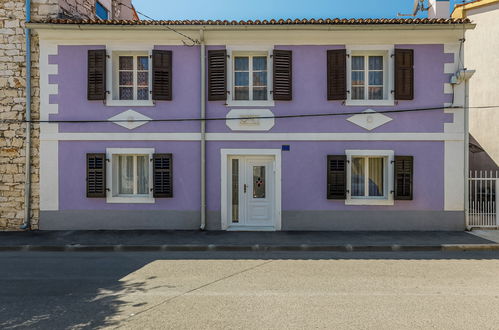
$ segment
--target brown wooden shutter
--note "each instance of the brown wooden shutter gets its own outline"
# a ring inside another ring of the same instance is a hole
[[[292,100],[292,51],[286,50],[274,50],[273,55],[273,99],[275,100],[288,101]]]
[[[227,57],[226,50],[209,50],[208,53],[208,101],[218,101],[222,100],[225,101],[227,97],[227,85],[226,81],[227,61]]]
[[[414,100],[414,53],[413,49],[395,49],[395,100]]]
[[[88,198],[106,198],[106,153],[88,153],[87,156],[87,175],[86,190],[86,194]]]
[[[152,50],[152,99],[165,101],[172,100],[172,51],[164,50]]]
[[[172,163],[172,154],[153,154],[153,194],[155,198],[168,198],[173,197],[173,192]]]
[[[394,200],[413,200],[413,156],[395,156],[394,173]]]
[[[345,155],[327,155],[327,199],[339,199],[343,200],[346,199],[346,175],[347,159]]]
[[[345,49],[341,49],[337,50],[327,50],[327,96],[328,100],[347,100],[347,61],[346,63],[347,55]]]
[[[87,100],[106,100],[106,49],[100,49],[98,50],[88,50],[87,94]]]

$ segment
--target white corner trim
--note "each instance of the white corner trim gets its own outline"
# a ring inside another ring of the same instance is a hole
[[[207,133],[205,138],[209,141],[463,141],[464,137],[462,133],[251,133]],[[201,137],[200,133],[136,133],[128,132],[126,133],[63,133],[41,134],[40,140],[74,141],[139,141],[199,141]]]
[[[59,142],[55,140],[51,141],[40,141],[40,181],[39,185],[40,195],[40,211],[55,211],[59,210],[59,149],[58,151]]]
[[[463,174],[464,172],[464,145],[462,141],[445,141],[444,146],[444,211],[464,211],[464,193],[465,179]]]
[[[236,155],[245,156],[253,155],[256,156],[261,155],[270,156],[274,156],[275,164],[275,209],[275,218],[274,229],[277,231],[281,230],[282,226],[282,203],[281,180],[281,149],[220,149],[221,157],[221,226],[222,230],[227,230],[229,226],[228,201],[229,192],[228,181],[228,157]]]
[[[40,211],[55,211],[59,210],[59,164],[58,160],[59,154],[59,140],[40,140]],[[40,74],[40,120],[49,120],[50,114],[58,114],[59,110],[58,104],[50,104],[50,95],[58,95],[58,84],[49,84],[49,75],[58,75],[59,71],[58,65],[54,64],[49,64],[49,57],[53,55],[58,55],[58,44],[44,40],[40,40],[40,52],[39,56]],[[58,123],[46,123],[40,125],[40,135],[49,134],[58,134]]]
[[[118,196],[114,196],[115,189],[113,180],[115,176],[113,163],[113,155],[148,155],[151,160],[155,150],[154,148],[106,148],[106,189],[109,189],[106,194],[106,203],[145,204],[156,203],[151,188],[147,197],[137,196],[138,197]],[[149,160],[149,187],[153,187],[153,173],[152,164]]]
[[[392,192],[394,189],[394,150],[344,150],[347,157],[347,197],[345,201],[345,205],[394,205],[394,197]],[[352,198],[351,193],[352,189],[351,174],[352,156],[375,156],[386,157],[387,161],[385,172],[384,170],[385,178],[384,183],[386,188],[384,199],[372,198]]]
[[[268,131],[273,127],[275,123],[275,119],[271,118],[259,119],[259,117],[273,117],[274,115],[271,110],[265,109],[232,109],[226,116],[226,124],[231,130],[236,131]],[[237,118],[245,118],[243,119],[237,120]]]
[[[448,63],[444,63],[443,74],[455,74],[459,68],[459,57],[463,62],[464,50],[461,48],[461,55],[459,42],[456,43],[448,44],[444,44],[444,54],[452,54],[452,60]],[[444,133],[458,133],[462,134],[462,139],[464,140],[464,108],[454,108],[452,109],[445,109],[444,112],[454,115],[451,123],[444,123]],[[448,106],[463,106],[465,94],[466,93],[464,84],[460,84],[454,85],[454,90],[449,82],[444,82],[444,93],[448,95],[454,94],[453,98],[454,104],[445,104]]]
[[[59,114],[59,108],[58,104],[50,104],[50,95],[58,95],[58,84],[49,84],[49,75],[56,75],[60,72],[57,64],[49,64],[49,56],[58,55],[58,44],[47,41],[40,40],[40,59],[39,57],[40,65],[40,120],[45,121],[49,120],[50,114]],[[52,123],[41,126],[41,133],[54,133],[58,132],[58,123]]]

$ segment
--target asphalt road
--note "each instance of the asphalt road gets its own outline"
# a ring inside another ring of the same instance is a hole
[[[242,253],[226,252],[204,253],[43,253],[30,252],[18,253],[0,253],[0,329],[84,329],[107,328],[134,329],[309,329],[313,328],[344,329],[499,329],[499,252],[344,253]]]

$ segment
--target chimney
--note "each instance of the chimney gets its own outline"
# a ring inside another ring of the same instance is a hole
[[[428,18],[449,18],[450,16],[450,0],[429,0]]]

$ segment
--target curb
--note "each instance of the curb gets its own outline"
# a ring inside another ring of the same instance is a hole
[[[271,252],[278,251],[284,252],[289,251],[344,252],[391,252],[444,251],[448,252],[457,251],[499,251],[499,244],[455,244],[433,245],[324,245],[309,245],[305,244],[299,245],[242,245],[185,244],[181,245],[57,245],[59,246],[38,245],[0,246],[0,252],[200,252],[217,251],[236,252],[267,251]]]

